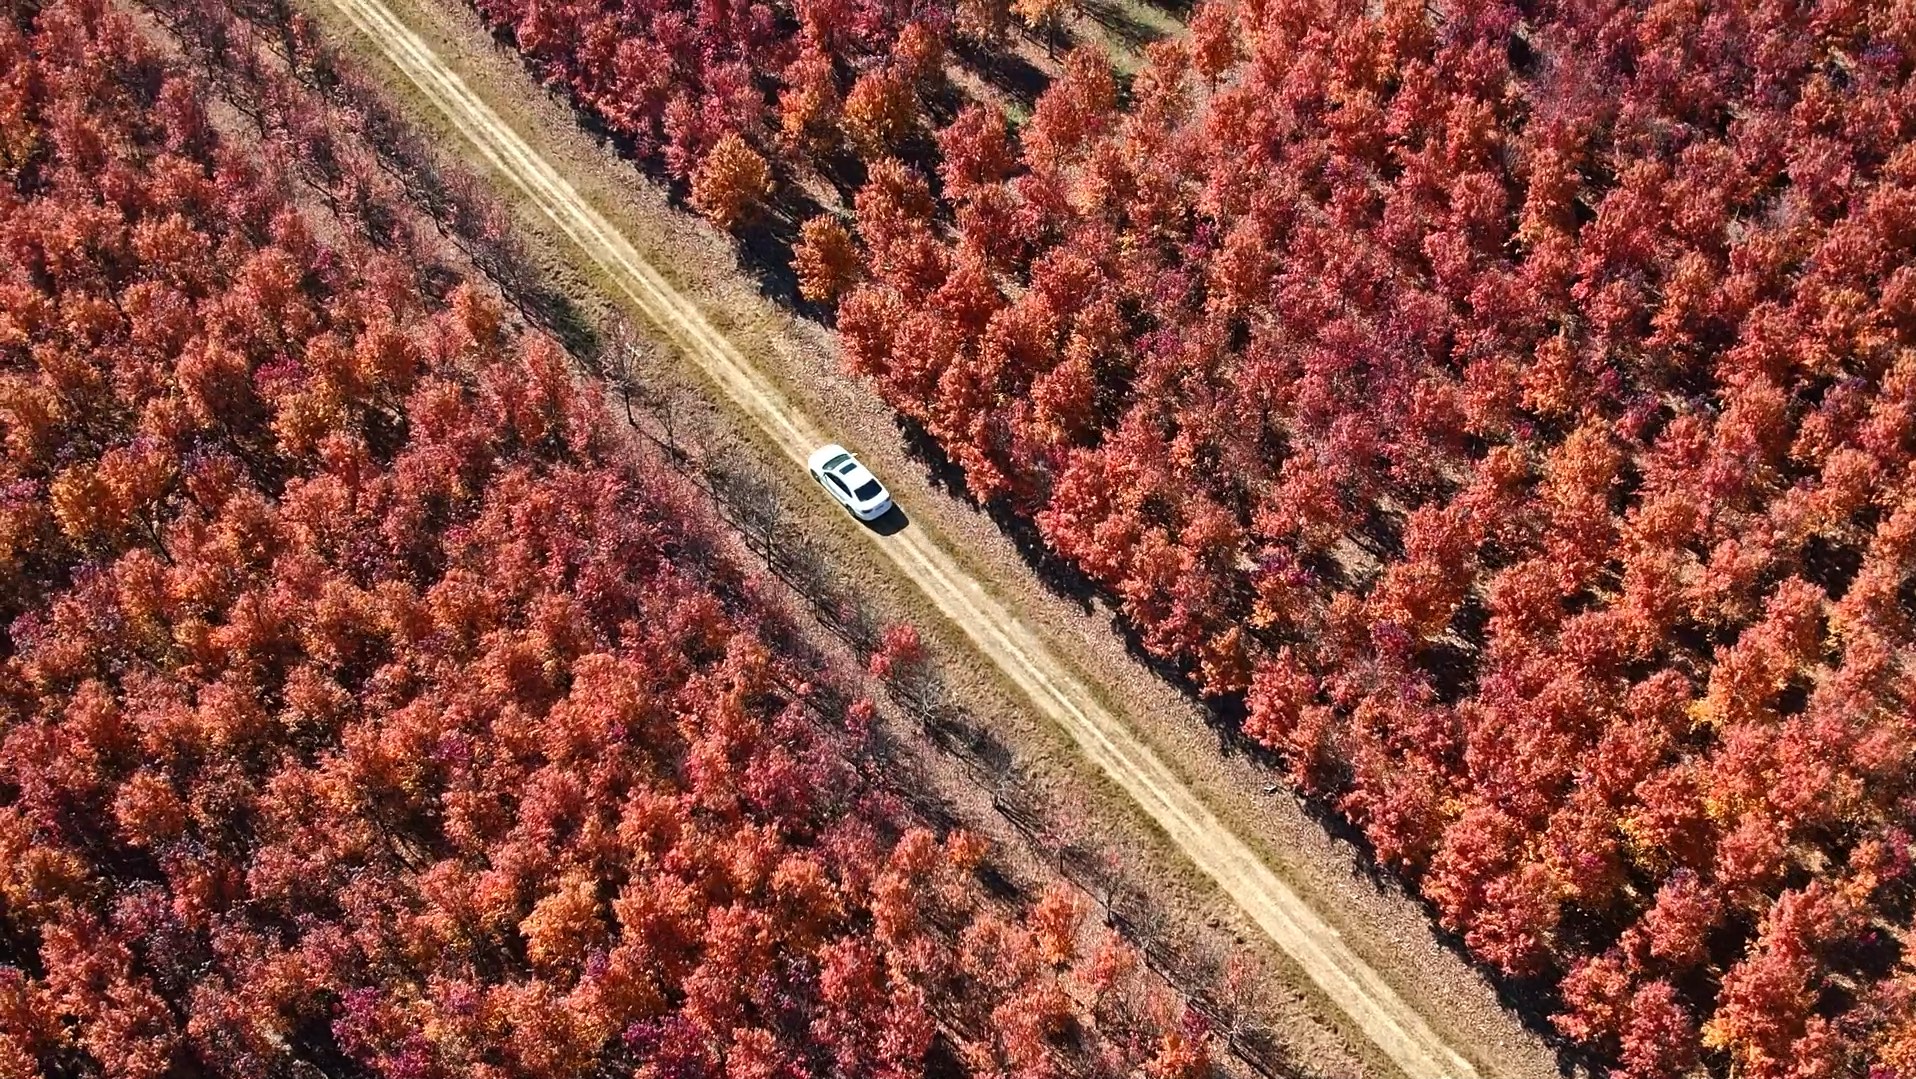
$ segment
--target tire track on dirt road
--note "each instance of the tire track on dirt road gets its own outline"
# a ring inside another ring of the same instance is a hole
[[[1411,1079],[1475,1079],[1479,1071],[1447,1042],[1284,881],[1122,719],[1108,710],[1059,653],[920,527],[885,536],[859,529],[995,665],[1161,828],[1175,845],[1287,953],[1326,996]],[[741,351],[639,254],[638,250],[380,0],[328,0],[408,78],[492,167],[525,195],[610,278],[634,305],[735,403],[796,466],[826,438]]]

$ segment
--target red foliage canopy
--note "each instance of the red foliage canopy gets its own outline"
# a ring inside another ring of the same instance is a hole
[[[671,473],[634,454],[551,340],[519,332],[475,288],[426,289],[454,272],[294,202],[298,128],[261,123],[261,147],[227,139],[208,119],[195,85],[96,0],[58,0],[0,22],[0,377],[0,623],[0,1074],[269,1076],[308,1068],[410,1079],[446,1076],[915,1076],[939,1027],[977,1032],[981,1071],[1063,1052],[1062,1026],[1127,1069],[1195,1055],[1170,1017],[1108,1023],[1079,1007],[1069,911],[1049,900],[1027,926],[974,883],[984,844],[961,831],[935,837],[866,778],[854,733],[870,716],[824,689],[833,676],[781,643],[780,617],[720,555],[706,515]],[[961,942],[988,931],[1031,960],[983,970],[967,963]],[[284,76],[274,91],[316,130],[352,130],[311,102]],[[1043,1000],[1052,1025],[993,1035],[989,1018]],[[886,655],[908,665],[915,642],[895,633]]]

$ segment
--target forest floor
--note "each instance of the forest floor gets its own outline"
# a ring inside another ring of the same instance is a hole
[[[751,426],[750,443],[785,462],[795,478],[808,451],[831,437],[852,446],[886,478],[911,516],[899,529],[871,530],[828,515],[822,499],[793,482],[806,527],[845,558],[846,573],[876,573],[874,588],[906,587],[918,609],[942,615],[940,654],[974,677],[997,680],[1068,739],[1066,752],[1038,752],[1037,759],[1067,771],[1087,761],[1134,810],[1112,827],[1152,830],[1203,877],[1156,881],[1184,913],[1230,932],[1241,926],[1274,942],[1299,996],[1290,1013],[1319,1030],[1285,1031],[1303,1071],[1314,1075],[1389,1074],[1457,1079],[1484,1074],[1529,1079],[1557,1073],[1557,1060],[1393,882],[1368,875],[1363,857],[1288,795],[1270,793],[1268,774],[1242,755],[1220,754],[1203,710],[1131,657],[1100,603],[1047,590],[1015,544],[986,514],[941,491],[870,391],[838,373],[829,334],[776,308],[739,272],[729,243],[670,208],[663,191],[579,130],[565,106],[539,91],[520,67],[490,43],[469,11],[410,0],[306,0],[306,5],[375,76],[389,80],[416,123],[464,143],[454,150],[505,183],[535,232],[571,249],[572,279],[621,298]]]

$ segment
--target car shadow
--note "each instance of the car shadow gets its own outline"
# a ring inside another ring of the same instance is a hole
[[[880,536],[891,536],[903,531],[911,523],[908,515],[895,503],[883,514],[868,522],[863,522],[865,526]]]

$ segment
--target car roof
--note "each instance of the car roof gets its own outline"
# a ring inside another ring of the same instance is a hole
[[[877,483],[882,494],[889,495],[883,485],[871,471],[840,445],[832,443],[821,447],[813,452],[808,459],[808,467],[830,474],[844,484],[849,491],[856,491],[868,483]],[[829,469],[825,468],[841,455],[846,459],[836,462],[836,467]]]

